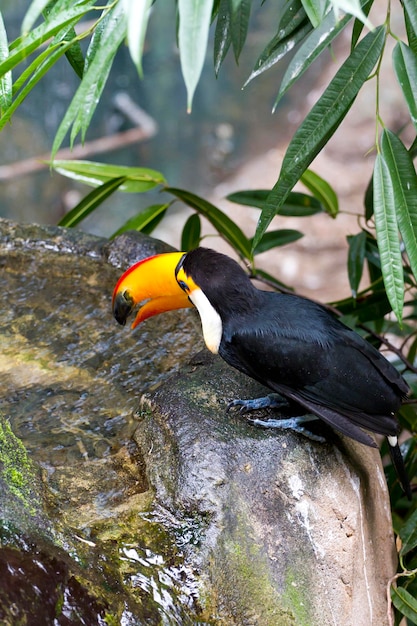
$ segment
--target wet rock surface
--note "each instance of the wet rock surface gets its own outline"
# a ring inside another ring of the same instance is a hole
[[[225,413],[229,399],[262,395],[262,389],[203,350],[199,321],[194,311],[175,312],[149,320],[134,332],[119,327],[111,317],[110,302],[113,287],[122,269],[139,259],[168,249],[161,242],[138,235],[125,235],[113,243],[66,229],[24,226],[0,220],[0,251],[2,315],[0,321],[0,541],[0,622],[6,624],[173,624],[282,625],[290,624],[363,626],[386,624],[385,585],[394,568],[389,504],[378,452],[327,432],[328,444],[318,444],[297,435],[257,429],[236,412]]]
[[[188,366],[142,401],[142,421],[135,433],[135,438],[147,460],[147,474],[161,504],[174,514],[178,524],[190,525],[190,518],[201,524],[198,538],[186,548],[187,556],[215,597],[227,624],[269,625],[286,624],[365,626],[387,624],[386,583],[395,568],[389,506],[379,452],[323,429],[328,443],[316,443],[299,435],[256,428],[240,415],[225,412],[228,401],[237,397],[264,396],[265,389],[232,370],[219,359],[203,353],[194,358]]]
[[[71,230],[19,225],[0,220],[1,309],[0,332],[0,444],[0,573],[0,620],[2,624],[159,624],[168,618],[172,624],[192,623],[195,602],[190,590],[182,603],[181,596],[195,584],[184,568],[181,555],[161,524],[152,518],[153,495],[147,480],[144,461],[131,437],[136,427],[135,413],[140,393],[165,379],[189,357],[195,347],[187,341],[193,335],[198,345],[198,324],[195,317],[178,312],[147,325],[145,343],[138,342],[136,333],[123,332],[111,316],[111,293],[122,268],[142,258],[168,249],[163,243],[133,234],[113,243]]]

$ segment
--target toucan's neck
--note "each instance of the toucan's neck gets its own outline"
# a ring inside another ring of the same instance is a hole
[[[258,299],[259,291],[254,287],[245,271],[235,261],[224,255],[204,248],[199,248],[188,253],[184,259],[183,268],[186,274],[192,277],[195,282],[207,298],[209,302],[221,318],[224,324],[231,316],[251,310]]]

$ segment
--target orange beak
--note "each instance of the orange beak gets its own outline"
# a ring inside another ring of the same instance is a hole
[[[133,265],[121,276],[114,289],[112,303],[114,317],[121,325],[125,325],[127,319],[137,305],[143,302],[132,324],[132,329],[146,319],[152,316],[171,310],[191,307],[192,305],[186,294],[177,283],[175,272],[177,266],[184,254],[183,252],[161,254],[147,258]]]

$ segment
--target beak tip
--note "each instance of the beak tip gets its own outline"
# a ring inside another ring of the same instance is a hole
[[[117,294],[114,300],[113,305],[113,315],[116,320],[120,325],[125,326],[128,317],[132,311],[133,307],[133,302],[131,297],[125,292]]]

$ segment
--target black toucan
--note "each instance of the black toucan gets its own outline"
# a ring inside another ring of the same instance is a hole
[[[132,328],[149,317],[165,311],[195,306],[200,316],[204,340],[209,351],[220,355],[227,363],[271,389],[273,395],[255,400],[235,400],[228,406],[240,406],[243,412],[267,406],[281,406],[289,402],[301,406],[304,415],[300,417],[254,422],[260,424],[305,431],[304,423],[319,418],[340,432],[366,445],[376,447],[374,440],[363,429],[387,436],[391,455],[405,493],[411,498],[411,490],[398,443],[396,413],[409,390],[408,385],[390,362],[368,342],[338,320],[322,306],[301,296],[258,290],[243,269],[233,259],[212,250],[200,247],[187,253],[170,253],[153,256],[137,263],[127,270],[119,280],[113,293],[113,314],[122,326],[138,303],[144,302],[136,316]]]

